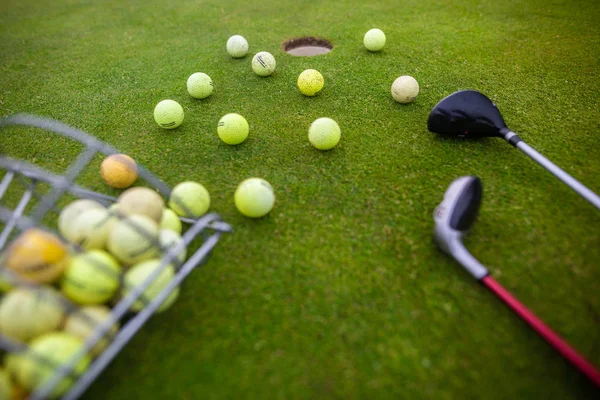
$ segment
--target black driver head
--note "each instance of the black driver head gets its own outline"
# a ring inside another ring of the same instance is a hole
[[[429,116],[427,124],[430,131],[438,134],[451,135],[463,137],[504,137],[506,133],[510,132],[505,123],[498,109],[492,101],[484,95],[476,91],[470,90],[464,90],[453,93],[442,100],[434,107]]]

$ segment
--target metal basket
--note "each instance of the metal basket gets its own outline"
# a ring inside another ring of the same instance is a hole
[[[57,385],[67,376],[73,377],[75,382],[63,396],[64,400],[78,399],[110,362],[155,312],[163,302],[195,268],[206,261],[223,233],[230,232],[232,228],[220,219],[219,215],[212,213],[197,219],[179,218],[190,225],[179,244],[167,249],[162,249],[161,265],[141,284],[132,290],[112,307],[110,317],[97,327],[81,349],[66,363],[56,367],[55,374],[31,395],[31,399],[48,399]],[[12,239],[18,232],[34,227],[52,231],[44,223],[44,219],[50,212],[59,213],[61,198],[73,196],[95,200],[106,206],[116,202],[115,198],[87,189],[76,184],[76,179],[97,155],[108,155],[120,153],[116,149],[81,131],[58,122],[29,115],[18,114],[0,120],[0,128],[20,125],[38,128],[64,136],[80,143],[84,148],[62,174],[57,174],[22,160],[11,158],[0,150],[0,174],[4,172],[0,185],[0,228],[0,254],[6,249]],[[129,312],[132,305],[141,298],[144,292],[169,264],[176,265],[174,277],[160,293],[135,314]],[[115,322],[121,322],[120,330],[111,338],[111,344],[94,359],[83,375],[77,377],[73,367],[103,338],[108,335]],[[138,166],[139,178],[158,191],[163,198],[169,198],[170,188],[144,167]],[[27,344],[14,341],[0,335],[0,349],[9,352],[27,351]],[[177,255],[197,237],[201,242],[197,250],[182,263],[175,263]],[[14,285],[35,285],[20,279],[1,263],[0,274]],[[9,205],[4,196],[13,183],[22,193],[14,206]],[[60,300],[68,313],[79,307],[63,296]],[[52,187],[43,193],[39,189],[40,185]],[[75,246],[74,251],[82,251]]]

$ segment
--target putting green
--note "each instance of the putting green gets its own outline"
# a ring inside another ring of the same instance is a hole
[[[595,389],[500,302],[432,244],[433,212],[453,178],[471,174],[481,177],[484,187],[483,208],[465,243],[499,281],[596,365],[600,365],[600,213],[534,162],[498,138],[472,141],[441,138],[426,131],[428,111],[443,97],[459,89],[477,89],[496,102],[508,123],[526,142],[600,194],[600,9],[594,0],[565,2],[468,0],[231,2],[227,1],[57,1],[5,0],[0,7],[0,116],[23,112],[52,117],[98,136],[155,172],[171,186],[188,179],[202,183],[211,194],[211,207],[236,229],[219,244],[210,261],[186,280],[179,299],[170,310],[153,318],[91,387],[86,399],[368,398],[592,398]],[[0,151],[57,170],[66,167],[79,149],[69,142],[28,128],[1,131]],[[276,205],[268,217],[254,221],[238,214],[232,199],[237,183],[253,175],[268,180],[276,190]],[[311,122],[320,117],[335,118],[343,132],[339,146],[325,153],[314,149],[306,139]],[[307,35],[328,39],[335,46],[330,53],[312,58],[291,56],[280,50],[284,40]],[[217,135],[217,121],[228,112],[242,114],[251,126],[248,140],[237,146],[226,146]],[[185,110],[184,124],[169,132],[154,123],[153,106],[167,97],[179,102]],[[415,102],[404,106],[391,99],[391,83],[400,75],[413,75],[421,86]],[[323,91],[313,99],[303,96],[296,87],[297,76],[307,68],[318,69],[326,79]],[[194,72],[206,72],[216,85],[211,96],[198,101],[187,94],[186,79]],[[277,60],[277,70],[271,77],[258,77],[250,67],[253,54],[268,50]],[[229,36],[241,34],[250,42],[249,55],[233,60],[224,49]],[[388,39],[383,52],[369,53],[362,44],[364,33],[377,26]],[[91,189],[114,195],[92,168],[80,181]]]

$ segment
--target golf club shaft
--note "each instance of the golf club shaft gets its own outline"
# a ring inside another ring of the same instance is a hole
[[[598,387],[600,387],[600,372],[589,362],[585,359],[564,340],[536,316],[514,297],[495,280],[489,275],[480,280],[485,286],[493,292],[534,330],[556,349],[560,354],[581,372],[585,375]]]
[[[600,197],[563,170],[549,160],[541,154],[521,140],[516,145],[516,147],[554,175],[597,208],[600,209]]]

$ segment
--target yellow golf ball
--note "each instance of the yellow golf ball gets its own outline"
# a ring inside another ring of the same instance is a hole
[[[330,150],[340,142],[341,134],[340,128],[336,121],[330,118],[323,117],[316,120],[312,123],[309,129],[308,139],[314,147],[320,150]]]
[[[234,195],[234,202],[239,212],[248,217],[255,218],[259,218],[264,216],[270,212],[274,206],[275,198],[274,192],[272,186],[266,180],[259,178],[249,178],[240,183],[237,188]]]
[[[322,89],[324,85],[324,79],[322,75],[319,71],[312,69],[307,69],[300,74],[298,78],[297,84],[299,89],[301,93],[307,96],[314,96],[318,94]]]
[[[240,115],[233,112],[222,117],[218,123],[217,130],[218,135],[223,142],[230,145],[236,145],[242,143],[247,139],[249,132],[249,125],[246,119]]]
[[[206,73],[198,72],[193,74],[188,78],[187,83],[187,89],[189,94],[193,97],[197,99],[203,99],[211,95],[213,91],[214,87],[213,83],[210,77]]]
[[[157,104],[154,110],[154,118],[157,124],[161,127],[165,129],[174,129],[181,125],[184,119],[184,110],[180,104],[173,100],[167,99],[168,100],[163,100]]]
[[[210,195],[206,188],[202,184],[192,181],[186,181],[176,185],[172,191],[169,200],[169,207],[178,215],[190,218],[199,218],[207,212],[210,206]]]
[[[365,35],[363,41],[364,45],[366,49],[372,52],[377,52],[383,49],[385,45],[386,41],[386,37],[383,31],[375,28],[368,31]]]

